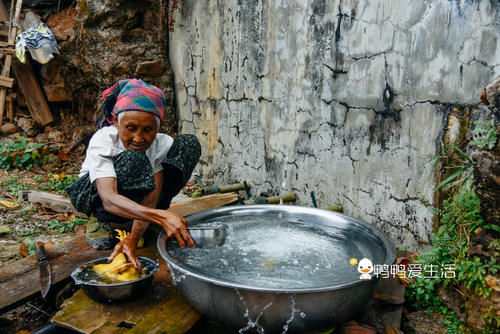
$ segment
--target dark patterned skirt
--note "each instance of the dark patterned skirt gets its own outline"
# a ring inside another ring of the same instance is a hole
[[[162,209],[168,209],[172,199],[182,189],[189,179],[201,155],[201,149],[198,139],[192,135],[180,135],[175,139],[162,164],[164,168],[163,187],[158,201],[157,208]],[[154,173],[148,158],[143,152],[132,150],[126,150],[115,156],[113,160],[118,186],[118,193],[138,203],[155,188]],[[121,223],[129,220],[106,211],[98,194],[96,183],[91,183],[87,173],[65,189],[73,205],[77,210],[90,216],[92,214],[100,220]]]

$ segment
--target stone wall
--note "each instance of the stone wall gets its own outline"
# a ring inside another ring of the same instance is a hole
[[[292,0],[282,1],[250,0],[246,1],[226,0],[195,1],[185,0],[183,9],[176,17],[175,31],[170,35],[170,59],[174,74],[180,133],[195,133],[202,142],[203,154],[199,170],[205,182],[230,183],[246,179],[255,186],[254,193],[264,192],[271,195],[294,191],[298,194],[300,205],[311,205],[310,192],[314,191],[320,208],[341,203],[346,214],[358,217],[384,230],[397,245],[403,244],[411,249],[422,249],[428,243],[433,224],[429,206],[433,204],[435,182],[426,163],[428,155],[436,154],[452,106],[478,105],[482,89],[500,73],[500,4],[495,0],[433,0],[363,0]]]

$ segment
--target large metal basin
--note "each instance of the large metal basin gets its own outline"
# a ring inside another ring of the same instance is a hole
[[[227,326],[237,329],[244,329],[239,332],[278,333],[286,331],[290,333],[307,331],[315,329],[325,329],[349,320],[359,312],[372,294],[377,279],[361,280],[356,266],[348,265],[347,270],[344,264],[349,262],[350,258],[368,258],[376,265],[390,265],[394,263],[396,255],[394,247],[388,237],[375,228],[357,219],[334,212],[306,207],[275,205],[257,205],[253,206],[235,206],[203,211],[186,217],[190,226],[208,224],[215,222],[229,225],[257,218],[264,218],[277,224],[284,222],[312,226],[326,232],[333,242],[342,242],[347,248],[344,256],[331,258],[332,263],[343,264],[343,279],[330,284],[321,284],[317,286],[267,287],[265,281],[260,284],[245,284],[236,279],[227,280],[224,273],[216,275],[206,274],[202,265],[198,268],[186,264],[180,259],[175,257],[168,251],[176,241],[171,239],[167,240],[164,232],[159,235],[157,245],[162,258],[167,262],[183,294],[195,309],[208,318]],[[305,265],[297,262],[298,267]]]

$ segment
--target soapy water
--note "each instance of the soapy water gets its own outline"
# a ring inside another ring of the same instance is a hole
[[[268,217],[239,217],[237,222],[226,219],[213,220],[208,224],[226,224],[226,238],[223,245],[212,248],[180,248],[174,239],[167,240],[167,251],[180,266],[197,273],[212,278],[258,288],[292,289],[325,287],[359,280],[358,268],[349,264],[349,259],[366,257],[374,259],[375,254],[370,254],[374,245],[368,245],[366,240],[357,239],[355,234],[347,237],[337,228],[324,227],[297,221],[284,221],[279,217],[274,221],[269,221]],[[204,223],[200,226],[208,226]]]

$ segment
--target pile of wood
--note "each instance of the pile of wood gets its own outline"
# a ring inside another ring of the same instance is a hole
[[[2,2],[0,2],[0,21],[3,23],[0,27],[0,38],[6,38],[6,41],[0,41],[0,58],[2,62],[2,69],[0,75],[0,131],[3,135],[7,135],[17,132],[20,127],[29,137],[37,133],[31,129],[44,127],[54,121],[51,111],[47,102],[46,96],[39,83],[28,58],[27,64],[20,63],[15,56],[15,46],[14,41],[20,27],[27,27],[21,19],[21,14],[22,0],[12,1],[10,15]],[[18,118],[23,121],[15,123],[16,110],[20,114]],[[29,115],[23,115],[23,107],[29,111]],[[11,68],[13,73],[14,77],[10,77]],[[18,108],[13,107],[16,103]]]

